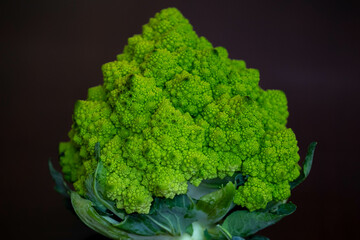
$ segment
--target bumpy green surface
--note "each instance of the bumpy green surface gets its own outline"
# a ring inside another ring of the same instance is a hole
[[[85,181],[89,175],[93,173],[97,165],[94,152],[95,143],[99,142],[101,149],[101,160],[107,172],[106,178],[102,180],[105,187],[106,197],[115,202],[118,208],[125,209],[127,213],[148,213],[154,197],[172,198],[176,195],[186,193],[188,182],[198,186],[202,180],[231,176],[237,171],[249,176],[246,183],[237,189],[234,202],[252,211],[258,209],[264,208],[268,202],[287,199],[290,195],[290,182],[298,177],[300,168],[298,164],[299,158],[296,138],[291,129],[285,128],[288,115],[286,95],[280,90],[262,90],[259,86],[259,70],[246,68],[244,61],[229,59],[225,48],[215,47],[203,37],[198,37],[188,22],[177,9],[169,8],[157,13],[143,28],[142,34],[129,38],[128,44],[114,62],[107,63],[102,66],[104,84],[89,89],[87,100],[79,100],[75,106],[72,129],[69,134],[70,142],[60,143],[61,163],[66,180],[74,182],[74,187],[79,194],[86,195]]]

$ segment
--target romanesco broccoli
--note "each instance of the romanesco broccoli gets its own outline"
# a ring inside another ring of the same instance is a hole
[[[130,213],[148,213],[155,197],[173,198],[178,195],[187,193],[188,184],[198,185],[204,180],[228,177],[240,172],[248,176],[247,182],[237,188],[234,199],[235,203],[252,211],[265,208],[269,202],[284,200],[290,196],[290,182],[296,179],[300,173],[298,149],[296,138],[292,130],[286,127],[288,113],[286,95],[280,90],[264,90],[259,87],[259,72],[255,69],[247,68],[244,61],[230,59],[226,49],[222,47],[214,47],[205,37],[198,37],[187,19],[175,7],[163,10],[143,26],[143,32],[130,38],[127,45],[115,61],[103,65],[102,69],[104,80],[103,84],[89,89],[87,99],[78,101],[75,106],[72,129],[69,134],[70,142],[60,144],[60,161],[66,180],[73,182],[76,190],[82,196],[86,195],[86,179],[98,167],[94,152],[96,142],[100,144],[102,162],[106,171],[104,182],[106,198],[116,203],[116,207]]]

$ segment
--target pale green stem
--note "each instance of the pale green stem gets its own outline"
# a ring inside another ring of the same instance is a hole
[[[199,223],[198,222],[194,222],[192,223],[193,233],[191,237],[188,233],[184,234],[178,238],[176,239],[179,240],[203,240],[205,239],[204,232],[205,228]]]

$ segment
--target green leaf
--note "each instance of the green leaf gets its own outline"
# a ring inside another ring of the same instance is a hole
[[[107,237],[114,239],[132,239],[127,233],[116,228],[109,222],[102,217],[95,209],[92,202],[88,200],[81,198],[80,195],[75,192],[71,192],[71,201],[74,209],[79,218],[89,227],[94,230],[102,234]]]
[[[219,189],[225,185],[229,182],[234,182],[235,180],[236,175],[234,174],[233,176],[229,177],[229,176],[222,178],[223,179],[218,178],[203,180],[201,184],[202,185],[206,186],[206,187],[215,189]]]
[[[217,225],[218,228],[223,235],[225,237],[226,237],[227,240],[232,240],[233,236],[232,238],[232,235],[228,232],[229,231],[220,225]]]
[[[241,174],[243,173],[238,173],[235,177],[236,188],[237,187],[238,187],[244,184],[248,178],[250,176],[246,175]]]
[[[229,235],[224,230],[221,226],[221,225],[217,224],[219,225],[208,225],[204,231],[204,236],[205,240],[212,240],[216,239],[217,240],[225,240],[229,239]],[[231,235],[230,238],[231,240]]]
[[[249,238],[246,239],[248,240],[270,240],[270,239],[264,236],[258,235],[254,235],[256,236],[253,236]]]
[[[193,185],[190,183],[188,183],[187,195],[191,198],[197,200],[198,200],[203,196],[211,193],[218,190],[219,188],[220,187],[209,186],[203,183],[202,183],[198,186],[197,187]]]
[[[187,195],[193,199],[199,200],[202,197],[206,195],[216,191],[220,189],[229,182],[233,182],[235,185],[237,187],[244,184],[246,181],[248,177],[247,175],[242,175],[242,173],[239,173],[235,174],[231,177],[228,176],[222,179],[218,178],[213,179],[203,180],[199,186],[195,186],[188,182],[188,186]]]
[[[308,176],[310,172],[312,165],[315,150],[317,143],[318,142],[313,142],[309,145],[308,150],[307,155],[306,155],[303,167],[299,177],[297,179],[290,183],[291,190],[292,189],[293,189],[305,180]]]
[[[246,240],[244,238],[237,236],[233,236],[231,240]]]
[[[214,239],[212,235],[209,233],[208,229],[205,229],[204,234],[204,236],[205,240],[210,240]]]
[[[222,227],[228,231],[232,236],[237,236],[246,237],[250,236],[254,234],[258,231],[267,227],[279,221],[284,217],[289,215],[296,210],[296,206],[291,203],[286,203],[278,206],[278,208],[272,212],[264,212],[258,211],[250,212],[247,210],[242,210],[234,212],[227,217],[222,225]]]
[[[69,194],[71,190],[67,185],[63,178],[63,175],[54,168],[52,163],[50,159],[49,158],[48,164],[50,173],[55,183],[55,190],[62,195],[67,198],[71,198]]]
[[[194,231],[193,225],[192,224],[190,225],[186,228],[185,232],[191,236],[193,235]]]
[[[131,239],[132,240],[168,240],[169,236],[162,235],[152,236],[143,236],[135,234],[130,233],[122,230],[116,227],[116,221],[106,216],[99,214],[94,207],[93,203],[89,200],[83,198],[75,192],[71,192],[71,201],[74,209],[79,218],[89,227],[95,231],[107,237],[112,239],[123,240]]]
[[[187,232],[192,223],[198,220],[200,213],[194,209],[194,202],[186,195],[177,195],[174,199],[156,198],[155,199],[149,214],[133,214],[125,216],[125,220],[115,225],[118,228],[128,232],[146,236],[150,236],[162,234],[166,234],[172,236],[180,236]]]
[[[228,182],[226,186],[215,192],[206,195],[200,198],[196,205],[197,209],[202,211],[207,214],[207,220],[211,223],[215,223],[224,217],[233,206],[233,200],[235,193],[235,187],[232,182]]]

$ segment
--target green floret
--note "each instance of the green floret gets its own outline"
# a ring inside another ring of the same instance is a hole
[[[140,35],[134,35],[134,36],[128,39],[128,44],[124,49],[124,54],[122,55],[118,55],[118,60],[120,60],[123,56],[129,59],[123,59],[126,60],[134,60],[138,63],[141,63],[144,59],[144,58],[147,54],[152,52],[154,48],[154,41],[147,40],[145,39]]]
[[[272,193],[274,202],[275,201],[280,201],[285,200],[289,198],[291,193],[290,190],[290,186],[288,182],[286,181],[276,184],[273,185],[273,191]]]
[[[75,146],[70,142],[63,142],[59,144],[59,152],[61,153],[60,158],[60,164],[62,167],[62,171],[64,175],[64,177],[67,181],[74,182],[78,179],[78,172],[82,165],[81,159],[79,155],[79,152]]]
[[[187,182],[184,176],[180,170],[175,170],[171,168],[167,167],[156,167],[150,171],[145,175],[145,179],[143,183],[147,186],[150,191],[154,193],[155,196],[159,197],[172,198],[176,197],[174,196],[180,194],[185,194],[187,191]]]
[[[180,108],[185,112],[189,112],[193,116],[197,116],[198,113],[201,112],[204,107],[213,101],[211,88],[208,82],[201,81],[200,77],[192,75],[185,71],[181,72],[183,73],[177,75],[171,80],[166,83],[166,89],[169,93],[172,104],[176,107]]]
[[[266,179],[270,182],[275,183],[285,181],[293,181],[299,176],[300,172],[300,168],[298,162],[300,158],[298,154],[298,150],[297,143],[295,135],[291,129],[287,129],[277,132],[271,132],[265,135],[261,156],[261,160],[266,164]]]
[[[287,100],[285,95],[282,91],[276,90],[268,90],[262,92],[257,101],[261,107],[264,111],[263,116],[263,120],[264,126],[266,130],[273,131],[282,130],[286,128],[287,119],[289,115],[287,107]]]
[[[112,111],[111,107],[105,102],[101,101],[83,101],[81,100],[76,103],[73,117],[74,119],[73,130],[74,130],[70,136],[74,143],[81,147],[80,156],[85,158],[89,156],[94,153],[95,144],[99,141],[102,146],[108,141],[116,134],[117,130],[111,121],[110,118]]]
[[[88,96],[87,100],[90,101],[106,101],[106,93],[104,87],[100,85],[101,86],[96,86],[88,89]]]
[[[252,211],[266,207],[267,203],[272,200],[272,193],[273,189],[272,186],[255,177],[250,177],[244,185],[239,187],[235,194],[234,203],[245,207]]]
[[[297,143],[295,135],[291,129],[285,129],[278,132],[267,132],[264,137],[261,143],[261,153],[254,159],[246,159],[243,164],[242,172],[261,181],[268,186],[271,197],[277,201],[285,200],[290,197],[290,182],[296,179],[300,173],[300,168],[298,164],[299,159]],[[248,206],[250,206],[253,200],[251,199],[242,198],[236,202],[241,205],[247,207],[251,210]],[[255,205],[251,207],[254,210],[265,207],[259,205]],[[244,191],[241,186],[238,191],[242,193]]]
[[[177,64],[176,58],[172,53],[165,49],[156,49],[152,54],[147,55],[146,60],[142,63],[141,68],[145,77],[154,78],[156,82],[156,86],[163,87],[166,82],[174,77],[176,73],[180,73],[181,69]]]
[[[248,176],[247,182],[236,190],[234,202],[252,211],[266,207],[267,202],[285,200],[290,196],[290,182],[298,177],[300,168],[298,164],[299,158],[296,138],[291,129],[286,128],[288,114],[286,95],[280,90],[264,90],[259,87],[259,70],[247,68],[244,61],[229,59],[227,50],[222,47],[214,47],[206,38],[197,36],[188,20],[176,8],[169,8],[157,13],[143,28],[142,33],[129,38],[123,52],[117,55],[116,60],[102,65],[103,84],[89,89],[87,99],[78,101],[75,105],[72,128],[69,134],[70,142],[60,144],[60,162],[67,180],[73,182],[76,190],[82,197],[87,195],[86,181],[93,175],[99,163],[95,155],[95,145],[99,143],[102,163],[106,173],[102,182],[106,199],[114,202],[117,208],[124,209],[126,213],[148,213],[155,197],[173,198],[177,195],[186,194],[189,183],[197,186],[205,180],[235,176],[238,172]]]

